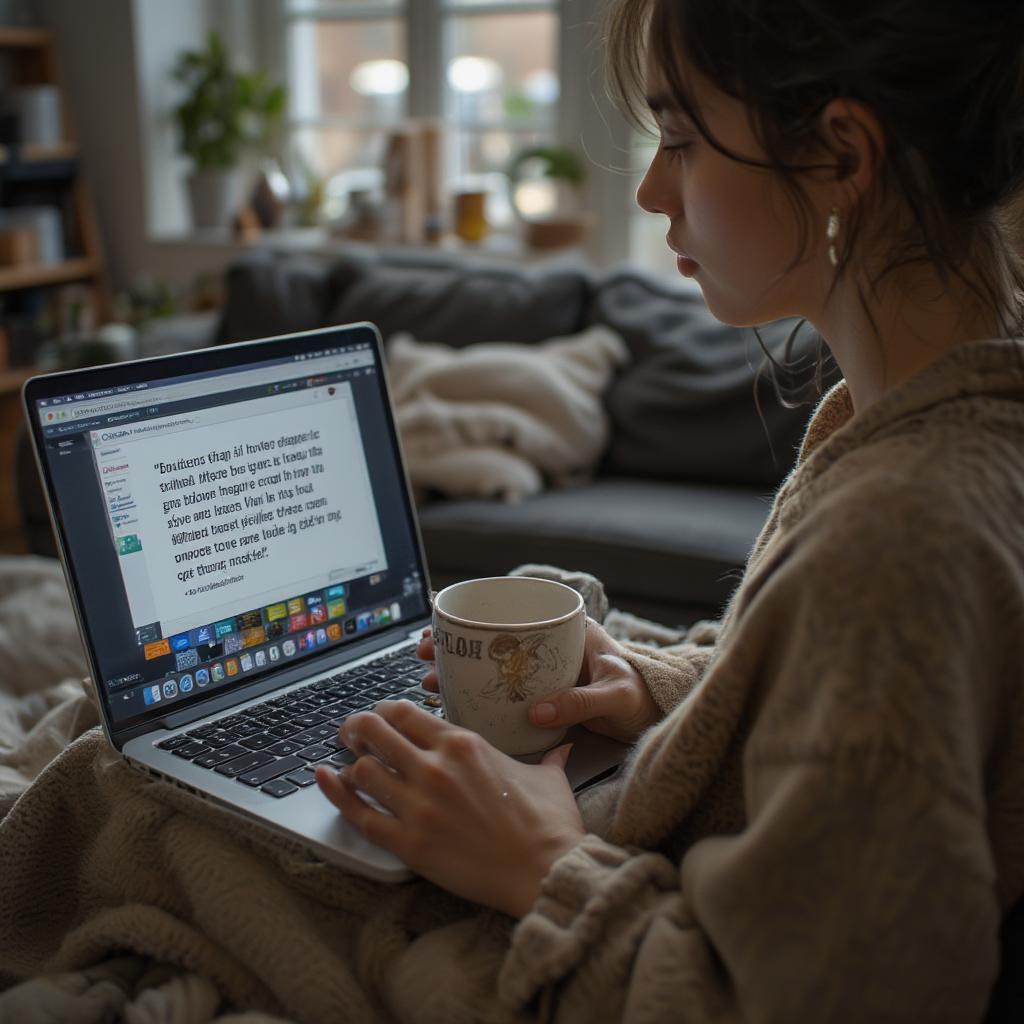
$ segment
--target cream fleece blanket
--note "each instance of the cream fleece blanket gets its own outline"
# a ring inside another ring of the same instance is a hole
[[[563,485],[588,476],[603,453],[608,437],[608,421],[600,400],[614,370],[629,358],[622,339],[606,327],[596,326],[580,334],[531,346],[496,343],[476,344],[463,349],[415,342],[409,334],[395,334],[388,348],[389,379],[409,475],[417,490],[436,490],[453,497],[499,497],[512,501],[540,491],[546,484]]]
[[[99,1024],[115,1018],[133,1024],[259,1024],[371,1020],[470,1021],[518,1019],[494,1006],[493,984],[513,922],[463,903],[422,881],[393,887],[362,880],[307,857],[303,850],[125,767],[101,734],[85,663],[61,571],[53,559],[0,557],[0,665],[8,666],[0,680],[0,819],[3,877],[0,881],[0,986],[19,977],[32,978],[0,994],[0,1022]],[[603,589],[593,577],[531,564],[516,571],[561,579],[583,592],[590,614],[601,620],[609,612]],[[651,629],[664,640],[680,636],[612,610],[605,621],[625,635]],[[232,1007],[261,1008],[234,1014]],[[464,971],[471,952],[475,968]]]

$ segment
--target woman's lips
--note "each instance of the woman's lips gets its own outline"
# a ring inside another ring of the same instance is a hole
[[[669,247],[676,255],[677,269],[680,274],[686,277],[693,277],[699,268],[699,264],[683,252],[678,249],[669,241]]]
[[[677,253],[676,259],[678,272],[685,277],[689,278],[694,276],[699,268],[699,266],[695,261],[688,257]]]

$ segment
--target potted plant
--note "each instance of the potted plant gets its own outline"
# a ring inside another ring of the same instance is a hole
[[[559,146],[534,146],[521,151],[510,164],[507,172],[510,184],[511,203],[522,226],[525,243],[532,248],[555,248],[578,244],[584,239],[591,225],[592,217],[581,209],[581,195],[586,176],[584,164],[573,150]]]
[[[220,37],[211,31],[205,49],[182,52],[173,71],[173,78],[185,89],[185,98],[173,111],[179,127],[181,150],[195,165],[188,182],[195,227],[221,227],[228,223],[235,208],[241,201],[241,174],[238,165],[244,149],[266,142],[285,105],[286,92],[283,86],[269,84],[262,73],[243,73],[232,66]]]

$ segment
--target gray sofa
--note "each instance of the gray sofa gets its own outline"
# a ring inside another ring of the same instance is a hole
[[[613,606],[671,625],[717,615],[734,587],[753,540],[765,518],[773,490],[791,466],[809,408],[785,409],[765,379],[759,386],[768,435],[755,410],[752,381],[763,356],[751,331],[722,326],[711,318],[696,292],[626,269],[600,274],[580,266],[552,265],[530,269],[482,264],[440,254],[361,250],[315,258],[260,249],[239,258],[226,272],[226,304],[214,341],[231,342],[360,320],[377,323],[385,339],[401,329],[421,340],[461,346],[483,341],[532,343],[577,332],[597,322],[612,327],[625,338],[632,360],[615,377],[604,398],[611,425],[611,441],[593,480],[581,486],[548,490],[518,503],[478,500],[427,500],[419,507],[420,521],[432,582],[437,587],[468,576],[500,574],[523,562],[547,562],[592,573],[604,581]],[[29,499],[24,500],[26,530],[33,550],[53,550],[47,525]],[[781,322],[766,330],[769,342],[778,345],[788,332]],[[814,352],[797,349],[808,363]]]

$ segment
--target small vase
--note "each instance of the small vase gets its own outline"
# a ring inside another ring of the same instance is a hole
[[[465,242],[476,243],[481,241],[487,236],[488,226],[485,212],[486,192],[480,191],[457,192],[454,198],[454,233]]]
[[[200,229],[221,228],[229,226],[233,216],[241,204],[242,194],[242,172],[237,168],[195,171],[186,178],[192,212],[193,226]]]

